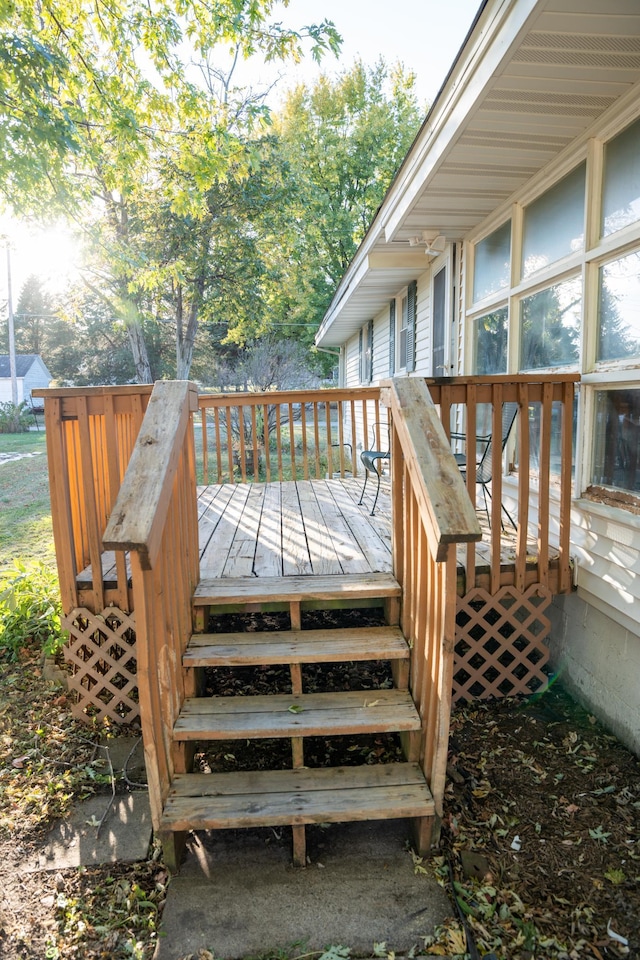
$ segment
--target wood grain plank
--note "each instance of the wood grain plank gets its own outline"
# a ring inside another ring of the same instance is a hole
[[[185,667],[232,665],[359,661],[386,659],[409,659],[409,648],[400,630],[395,627],[381,626],[376,627],[294,631],[272,631],[264,633],[199,634],[193,636],[183,659]]]
[[[238,602],[261,602],[309,599],[328,600],[337,599],[375,598],[400,595],[400,589],[396,580],[389,573],[370,573],[365,575],[350,575],[316,577],[306,576],[279,578],[244,578],[212,579],[204,576],[194,593],[194,603],[211,605]]]
[[[415,764],[390,764],[377,767],[343,768],[262,772],[254,776],[249,789],[232,774],[220,775],[181,776],[176,778],[176,788],[168,799],[163,816],[162,828],[173,830],[296,824],[384,819],[412,816],[433,816],[434,804],[423,776],[417,771]],[[199,791],[190,795],[187,790]],[[209,781],[200,785],[195,781]]]
[[[313,568],[309,552],[297,487],[296,483],[283,483],[281,489],[282,541],[282,570],[285,577],[299,574],[308,575],[313,574]]]
[[[202,578],[221,577],[228,554],[250,490],[248,485],[239,484],[234,486],[226,485],[230,495],[223,512],[215,528],[215,532],[211,536],[200,559],[200,572]],[[215,515],[216,505],[214,500],[212,520]]]
[[[234,536],[223,570],[222,577],[252,576],[257,543],[258,533],[263,506],[265,489],[263,484],[252,484],[249,488],[249,493],[245,503],[244,509],[235,530]]]
[[[281,486],[279,482],[265,484],[263,507],[259,525],[254,563],[254,574],[259,577],[269,577],[282,576],[282,523],[281,500]]]
[[[402,690],[374,690],[342,693],[203,698],[187,699],[175,724],[173,735],[176,740],[213,740],[344,735],[368,732],[388,732],[420,729],[420,718],[410,696]],[[292,705],[300,712],[291,712]]]
[[[318,504],[311,481],[298,481],[297,486],[298,498],[312,572],[316,575],[338,574],[344,571],[337,552],[332,530],[328,525]]]

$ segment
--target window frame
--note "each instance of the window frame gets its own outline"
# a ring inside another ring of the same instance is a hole
[[[598,323],[600,269],[608,263],[640,250],[640,218],[613,233],[603,236],[602,205],[605,179],[604,160],[606,145],[640,119],[640,111],[637,101],[622,110],[618,107],[600,121],[597,135],[592,131],[570,155],[565,154],[556,164],[546,167],[509,201],[499,208],[465,239],[464,343],[463,372],[473,376],[476,368],[475,347],[476,322],[485,315],[507,306],[507,373],[520,373],[520,304],[525,297],[574,277],[580,277],[582,285],[582,307],[578,361],[574,364],[540,368],[530,372],[535,375],[580,371],[582,383],[578,413],[574,496],[580,498],[591,482],[595,452],[595,390],[600,389],[620,389],[637,385],[640,380],[640,358],[627,357],[610,360],[597,360],[599,328]],[[525,208],[551,189],[586,160],[584,248],[547,265],[524,279],[520,277]],[[511,219],[511,275],[509,286],[473,302],[475,247]]]

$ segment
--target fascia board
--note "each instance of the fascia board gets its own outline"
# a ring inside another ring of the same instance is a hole
[[[480,31],[473,47],[454,71],[427,119],[425,126],[405,164],[405,169],[383,203],[379,215],[386,242],[392,241],[431,175],[450,151],[458,135],[481,106],[483,97],[492,79],[501,73],[513,50],[531,27],[531,21],[539,16],[544,6],[539,0],[504,0],[492,12],[487,8],[491,21],[478,24]]]

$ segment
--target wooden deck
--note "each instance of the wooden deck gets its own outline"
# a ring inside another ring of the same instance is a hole
[[[392,571],[390,485],[387,477],[383,479],[375,516],[370,515],[372,485],[368,488],[366,503],[358,505],[363,481],[359,478],[249,484],[217,484],[198,488],[198,502],[201,579],[387,573]],[[484,537],[476,547],[476,574],[489,572],[491,561],[490,533],[484,509],[478,509],[478,516]],[[515,532],[506,523],[501,535],[501,570],[508,575],[514,563],[516,544]],[[458,549],[458,567],[461,580],[460,590],[464,590],[466,549],[462,544]],[[530,539],[526,552],[533,564],[537,554],[537,543]]]
[[[209,485],[198,489],[198,502],[201,579],[314,575],[364,574],[391,571],[391,511],[388,484],[381,491],[375,517],[369,516],[370,504],[357,505],[363,483],[361,479],[344,479],[246,484]]]
[[[200,577],[202,581],[245,577],[252,578],[384,573],[392,572],[391,537],[391,504],[389,479],[384,477],[382,483],[375,515],[370,517],[372,483],[368,488],[366,502],[358,504],[362,487],[362,478],[242,484],[215,484],[198,487],[198,516],[200,559]],[[491,565],[490,533],[485,511],[479,508],[477,513],[484,539],[476,545],[476,579],[488,578]],[[506,523],[501,535],[501,574],[504,582],[511,582],[516,550],[515,532]],[[104,587],[116,585],[115,554],[107,550],[102,557]],[[458,546],[458,594],[466,593],[466,546]],[[78,585],[87,588],[93,581],[90,565],[78,575]],[[538,544],[532,538],[527,544],[527,563],[535,564]],[[553,579],[556,554],[551,550],[550,569]]]

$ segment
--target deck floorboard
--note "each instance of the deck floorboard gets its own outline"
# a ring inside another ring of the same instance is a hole
[[[375,517],[370,517],[366,505],[358,506],[361,484],[359,479],[348,478],[344,480],[296,481],[254,484],[210,485],[198,488],[201,579],[208,579],[244,576],[316,576],[350,574],[387,573],[391,571],[390,497],[388,489],[382,488]]]

